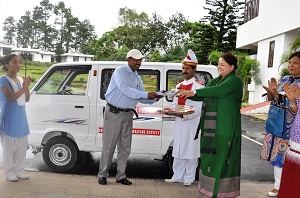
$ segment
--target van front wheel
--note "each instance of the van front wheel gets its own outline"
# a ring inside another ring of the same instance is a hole
[[[169,169],[172,174],[173,174],[173,165],[174,157],[172,155],[172,150],[168,152],[167,164]]]
[[[48,167],[52,170],[59,172],[61,172],[66,171],[70,169],[74,166],[76,161],[77,161],[78,149],[75,143],[71,139],[64,137],[54,137],[47,141],[43,149],[43,157],[44,161]]]

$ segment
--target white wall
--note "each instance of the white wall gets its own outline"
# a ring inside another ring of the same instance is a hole
[[[298,34],[297,31],[293,31],[273,37],[265,39],[265,40],[258,42],[257,59],[260,63],[260,72],[259,76],[262,82],[262,85],[256,85],[252,82],[248,87],[249,91],[249,104],[256,104],[264,101],[266,99],[260,96],[266,92],[262,86],[263,85],[268,85],[268,80],[273,77],[279,80],[280,78],[280,71],[285,65],[280,66],[280,60],[283,53],[289,49],[290,45],[294,40]],[[269,68],[268,67],[269,44],[269,42],[275,40],[273,67]],[[267,112],[268,108],[260,108],[251,112],[262,113]]]
[[[36,61],[43,62],[42,60],[43,60],[40,54],[34,53],[32,53],[32,61]]]
[[[66,60],[63,62],[73,62],[73,56],[66,56],[64,60]]]
[[[79,61],[85,61],[85,57],[79,57]]]
[[[71,55],[67,55],[69,56],[64,56],[62,57],[62,61],[60,62],[75,62],[73,60],[73,56]],[[83,55],[79,56],[79,60],[77,61],[91,61],[92,59],[93,58],[82,56]],[[75,54],[74,56],[76,56]]]
[[[259,15],[255,18],[248,22],[240,26],[237,31],[237,36],[236,47],[239,48],[252,44],[256,44],[259,41],[261,41],[267,38],[273,37],[278,35],[295,29],[300,27],[299,12],[300,4],[300,0],[260,0],[259,11]]]
[[[291,44],[300,34],[300,23],[299,16],[300,0],[260,0],[259,11],[259,16],[240,26],[237,31],[237,38],[236,47],[249,49],[250,48],[257,47],[257,59],[260,63],[260,72],[259,76],[262,82],[262,85],[254,85],[254,82],[249,85],[249,104],[256,104],[264,101],[261,95],[266,92],[261,86],[264,85],[268,85],[268,81],[271,77],[280,78],[280,70],[285,66],[280,66],[280,61],[282,54],[288,50]],[[273,66],[272,68],[268,68],[269,45],[272,40],[275,40],[275,44]],[[268,108],[261,108],[253,111],[262,112],[267,112]]]
[[[43,54],[43,58],[42,62],[51,62],[51,54]],[[53,53],[53,55],[54,55],[54,54]]]

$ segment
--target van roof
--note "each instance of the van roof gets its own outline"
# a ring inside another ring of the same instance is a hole
[[[75,66],[82,65],[127,65],[127,61],[81,61],[77,62],[67,62],[54,64],[53,66],[64,66],[77,65]],[[172,66],[177,65],[180,67],[181,67],[182,63],[174,63],[156,62],[142,62],[142,65],[145,66],[155,66],[164,65],[168,65]],[[214,65],[199,65],[196,67],[201,67],[212,68],[216,68],[216,66]]]

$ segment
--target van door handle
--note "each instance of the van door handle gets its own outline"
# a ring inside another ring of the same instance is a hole
[[[75,106],[75,108],[84,108],[84,106]]]

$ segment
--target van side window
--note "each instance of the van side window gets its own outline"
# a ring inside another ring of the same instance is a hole
[[[101,79],[101,83],[100,94],[100,98],[103,100],[105,100],[104,94],[105,94],[108,88],[110,81],[111,78],[114,71],[114,69],[104,69],[102,70]]]
[[[141,69],[137,71],[139,72],[138,73],[141,78],[143,82],[144,86],[146,92],[152,92],[159,91],[160,87],[160,71],[158,70],[153,70]],[[105,94],[109,85],[111,77],[113,73],[114,69],[103,69],[102,71],[101,78],[101,82],[100,97],[102,100],[106,100],[105,99],[104,93]]]
[[[173,89],[175,89],[176,85],[184,80],[183,78],[182,71],[183,70],[168,70],[167,73],[167,84],[166,91],[170,91]],[[205,85],[212,79],[212,75],[210,73],[203,71],[197,71],[195,75],[195,78],[199,80],[205,84]],[[171,97],[167,97],[166,99],[168,102],[172,102],[173,100],[173,98]]]
[[[35,88],[36,94],[59,95],[86,95],[86,93],[88,78],[91,67],[92,66],[81,67],[71,66],[69,67],[58,67],[52,70],[36,88],[36,90]]]
[[[143,82],[145,91],[148,92],[155,92],[160,90],[160,71],[158,70],[138,70],[138,72]]]

